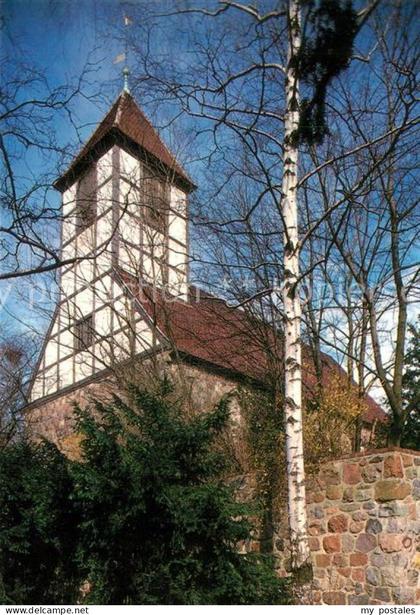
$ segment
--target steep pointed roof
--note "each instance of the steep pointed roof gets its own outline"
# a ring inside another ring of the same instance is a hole
[[[130,93],[123,91],[119,96],[107,114],[66,171],[54,184],[58,190],[63,191],[74,182],[92,160],[96,159],[114,144],[118,144],[145,159],[151,164],[170,174],[174,182],[180,183],[189,193],[195,186],[175,157],[166,146],[152,125],[141,110]]]

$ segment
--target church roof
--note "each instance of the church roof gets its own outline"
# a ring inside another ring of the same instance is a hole
[[[55,186],[58,190],[62,191],[72,184],[84,170],[91,160],[97,158],[115,143],[132,151],[133,150],[151,164],[155,166],[160,166],[163,171],[171,174],[173,181],[178,181],[188,191],[194,190],[195,186],[185,171],[164,143],[155,129],[139,107],[130,93],[123,91],[119,96],[109,111],[63,175],[55,181]]]
[[[141,308],[177,351],[211,365],[262,383],[267,382],[267,376],[270,372],[270,361],[281,357],[282,347],[280,338],[269,324],[251,316],[241,309],[230,307],[222,300],[191,286],[189,301],[180,301],[168,300],[157,288],[140,288],[133,276],[119,269],[117,275],[131,294],[135,296]],[[303,387],[309,397],[313,394],[316,384],[316,377],[309,351],[304,347],[303,352]],[[365,395],[366,408],[363,414],[363,420],[369,424],[378,419],[381,423],[387,420],[387,415],[371,396]],[[327,386],[334,374],[346,378],[346,372],[330,356],[323,353],[323,385]]]

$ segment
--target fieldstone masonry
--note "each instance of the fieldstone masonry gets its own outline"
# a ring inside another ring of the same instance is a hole
[[[327,463],[321,469],[318,476],[308,488],[308,531],[313,564],[314,577],[310,602],[317,604],[417,604],[420,600],[419,578],[420,564],[420,452],[392,448],[360,453]],[[278,554],[283,567],[287,568],[287,556],[284,551]]]
[[[49,398],[40,400],[27,406],[25,421],[27,431],[33,439],[45,438],[57,444],[63,452],[72,457],[79,455],[79,438],[74,432],[74,419],[73,410],[74,404],[80,404],[83,408],[93,399],[105,402],[112,398],[112,394],[119,391],[123,395],[124,385],[119,386],[116,380],[117,376],[109,374],[95,380],[91,380],[82,387],[76,387],[60,395],[53,395]],[[186,383],[192,406],[196,410],[201,411],[210,410],[226,394],[236,389],[238,383],[233,379],[197,365],[176,363],[171,361],[168,353],[162,353],[159,357],[166,372],[176,384],[179,380]],[[239,424],[241,419],[238,403],[231,399],[231,415],[235,424]],[[150,365],[143,361],[142,365],[143,373],[139,370],[139,385],[145,375],[151,377]]]

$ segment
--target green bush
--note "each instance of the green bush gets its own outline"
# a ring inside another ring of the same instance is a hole
[[[420,315],[416,322],[409,325],[410,336],[405,359],[405,372],[403,376],[403,392],[404,408],[406,419],[403,427],[401,441],[401,446],[416,450],[420,450]]]
[[[76,596],[77,576],[74,571],[74,545],[78,522],[74,515],[70,500],[72,485],[67,461],[52,444],[33,445],[18,443],[0,449],[0,603],[72,603]]]
[[[116,397],[111,404],[96,403],[94,413],[77,408],[77,429],[81,437],[82,459],[70,462],[51,446],[13,446],[1,454],[0,519],[0,567],[5,598],[11,603],[74,602],[82,585],[91,589],[84,597],[85,602],[104,604],[276,604],[288,602],[285,583],[276,577],[270,559],[257,554],[238,552],[238,544],[250,539],[252,528],[248,520],[250,510],[235,500],[234,493],[222,480],[226,460],[214,444],[228,423],[228,403],[224,400],[210,413],[187,418],[180,404],[172,402],[169,387],[164,383],[157,396],[135,388],[129,404]]]

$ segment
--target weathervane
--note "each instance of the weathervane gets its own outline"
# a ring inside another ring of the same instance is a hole
[[[117,55],[113,63],[117,64],[123,61],[125,61],[124,67],[122,71],[123,77],[123,91],[128,93],[130,92],[129,87],[128,78],[129,80],[130,71],[128,65],[128,37],[127,33],[126,28],[132,25],[133,21],[128,15],[124,14],[123,19],[124,23],[125,37],[125,51],[122,53]]]

